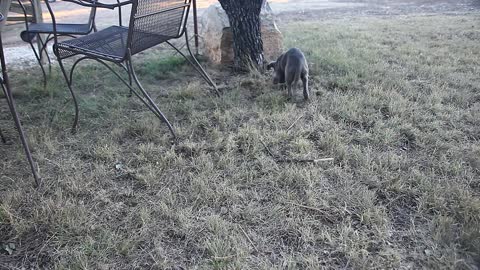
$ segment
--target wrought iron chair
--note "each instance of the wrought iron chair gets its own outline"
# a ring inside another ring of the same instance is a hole
[[[73,99],[75,107],[75,116],[71,132],[75,133],[78,123],[78,116],[79,112],[78,105],[72,86],[74,69],[80,61],[87,59],[95,60],[104,65],[111,71],[130,89],[130,93],[135,95],[162,121],[167,125],[174,138],[176,137],[173,127],[146,91],[142,86],[135,72],[132,62],[132,56],[161,43],[166,43],[172,47],[188,61],[209,85],[214,88],[215,92],[219,95],[216,85],[199,63],[191,51],[187,31],[187,22],[191,0],[131,0],[109,5],[89,0],[65,0],[67,1],[80,3],[94,7],[101,7],[113,9],[124,5],[131,4],[131,13],[128,27],[120,26],[112,26],[94,33],[74,39],[60,42],[54,34],[54,51]],[[169,40],[179,38],[185,36],[186,43],[191,59],[173,45]],[[111,62],[121,67],[128,75],[128,82],[123,78],[105,62]],[[66,71],[63,60],[74,56],[83,56],[74,62],[69,74]],[[46,2],[48,8],[52,16],[54,32],[56,32],[55,21],[50,5]],[[133,81],[140,92],[134,89]]]
[[[15,124],[20,136],[21,141],[25,151],[26,156],[28,161],[37,186],[40,184],[40,179],[37,173],[32,157],[28,144],[25,137],[25,133],[23,129],[18,115],[16,111],[16,106],[11,91],[7,72],[4,55],[3,47],[2,43],[1,32],[0,34],[0,60],[2,76],[0,80],[1,87],[4,94],[10,111],[14,120]],[[6,140],[0,128],[0,138],[3,143],[6,143]],[[0,13],[0,22],[4,20],[4,16]]]
[[[50,72],[51,70],[51,61],[47,49],[48,42],[52,41],[54,32],[53,23],[48,23],[36,22],[37,18],[33,17],[33,22],[29,22],[29,18],[27,8],[23,2],[29,1],[32,9],[35,9],[35,5],[33,4],[33,0],[17,0],[24,14],[25,20],[25,29],[27,30],[21,32],[20,36],[22,40],[30,44],[38,63],[42,70],[44,86],[46,86],[46,73],[43,64],[43,55],[47,56]],[[77,36],[81,36],[89,34],[93,31],[96,31],[95,21],[96,7],[91,7],[89,18],[87,22],[82,24],[70,24],[62,23],[56,24],[56,28],[58,36],[66,36],[75,38]],[[35,37],[39,42],[41,47],[37,50],[33,43]],[[47,34],[45,41],[42,38],[41,34]],[[37,14],[34,11],[33,14]]]

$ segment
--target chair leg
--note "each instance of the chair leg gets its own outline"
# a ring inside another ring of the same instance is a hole
[[[7,98],[7,102],[13,118],[17,129],[19,133],[22,144],[28,161],[37,187],[40,185],[40,178],[37,173],[33,159],[26,138],[25,133],[23,129],[17,113],[15,104],[12,93],[11,93],[8,81],[8,78],[5,71],[3,71],[4,80],[4,84],[2,84],[2,89],[4,93]],[[6,140],[1,133],[2,141],[6,143]]]
[[[133,93],[132,86],[132,76],[130,71],[129,70],[129,66],[127,65],[120,64],[121,67],[127,72],[129,81],[130,88],[128,89],[130,90],[129,93],[128,97],[132,97]]]
[[[74,103],[75,111],[75,116],[71,131],[72,134],[75,134],[78,126],[79,113],[79,109],[77,100],[74,92],[72,88],[73,80],[69,80],[69,78],[61,59],[59,58],[58,57],[58,62],[63,74],[68,87],[72,97]]]
[[[186,46],[189,53],[191,57],[200,70],[204,77],[206,78],[207,82],[208,83],[215,89],[216,93],[218,96],[220,95],[218,91],[218,89],[215,83],[210,77],[200,64],[192,52],[191,49],[189,42],[188,36],[188,32],[186,28],[185,27],[185,32]]]
[[[139,98],[142,103],[160,119],[163,117],[159,114],[157,112],[145,98],[133,88],[132,81],[132,76],[129,72],[127,68],[127,65],[119,64],[129,76],[129,82],[125,81],[125,79],[121,76],[110,66],[103,61],[99,59],[97,59],[89,58],[96,61],[100,63],[110,70],[123,84],[129,88],[131,94],[133,94]]]
[[[72,88],[73,76],[73,71],[79,62],[86,59],[90,59],[95,60],[100,63],[106,67],[122,82],[130,89],[130,93],[134,94],[144,103],[146,107],[150,110],[161,120],[166,123],[175,140],[176,136],[172,126],[164,115],[158,108],[148,94],[143,88],[137,78],[130,60],[127,60],[127,65],[120,65],[128,74],[129,78],[128,82],[123,79],[114,69],[104,62],[102,60],[88,57],[83,57],[76,61],[73,65],[70,73],[70,77],[67,77],[67,73],[64,68],[62,61],[59,59],[58,61],[66,80],[75,103],[76,112],[74,124],[72,129],[72,133],[74,133],[78,122],[78,107],[74,93]],[[140,96],[140,94],[135,91],[132,86],[132,78],[141,91],[144,97]]]
[[[202,77],[211,87],[213,87],[217,96],[221,96],[216,85],[214,82],[200,64],[192,52],[189,43],[188,34],[186,29],[185,28],[185,32],[186,46],[188,51],[191,58],[192,59],[189,58],[182,52],[172,44],[168,41],[166,43],[176,50],[176,51],[186,59]]]
[[[134,70],[131,60],[130,56],[127,61],[128,71],[132,74],[128,76],[132,76],[133,80],[142,93],[144,97],[148,102],[150,106],[147,106],[157,117],[167,125],[174,139],[178,139],[174,131],[173,127],[164,114],[160,111],[158,107],[147,92],[146,91],[141,84]]]
[[[74,70],[79,63],[84,60],[90,59],[90,57],[84,56],[86,57],[82,57],[76,60],[72,66],[70,70],[69,78],[70,82],[73,82],[73,76]]]
[[[46,41],[44,43],[40,35],[37,35],[37,37],[39,40],[42,46],[39,55],[40,53],[40,58],[42,61],[43,52],[45,52],[46,57],[47,55],[47,59],[49,66],[49,73],[51,73],[52,65],[50,57],[47,50],[47,45],[48,43],[51,39],[51,34],[50,34],[46,37]]]
[[[129,77],[129,84],[132,88],[132,76],[130,72],[127,72]],[[129,95],[129,97],[132,97],[133,93],[131,88],[130,90]]]
[[[40,66],[42,72],[43,78],[43,83],[44,87],[46,87],[47,81],[46,73],[43,65],[42,60],[37,51],[35,48],[35,47],[31,40],[30,39],[29,43],[31,47],[32,51],[33,51],[38,63]],[[40,35],[37,35],[37,39],[39,36]]]

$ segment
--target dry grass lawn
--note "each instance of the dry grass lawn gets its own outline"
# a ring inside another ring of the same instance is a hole
[[[77,72],[75,87],[79,92],[81,110],[79,131],[75,136],[68,133],[74,111],[68,92],[58,69],[54,69],[47,91],[42,88],[38,68],[10,72],[15,88],[25,93],[16,99],[45,185],[34,189],[20,145],[14,138],[8,145],[0,145],[0,269],[385,269],[477,269],[480,265],[480,44],[479,16],[474,15],[340,19],[290,24],[284,28],[286,47],[302,47],[310,62],[312,102],[302,103],[299,89],[297,102],[288,101],[280,91],[272,86],[268,76],[259,74],[237,75],[208,69],[225,85],[223,98],[216,98],[181,59],[152,53],[137,61],[141,79],[175,126],[181,140],[172,145],[166,126],[160,123],[105,69],[97,65],[85,65]],[[312,163],[276,163],[263,144],[277,157],[301,159],[333,157],[334,162]],[[0,124],[7,136],[15,138],[12,121],[1,105]]]

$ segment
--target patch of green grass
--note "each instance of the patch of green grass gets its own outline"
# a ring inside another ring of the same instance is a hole
[[[174,56],[170,55],[162,55],[158,56],[154,56],[150,59],[142,64],[139,70],[139,74],[151,76],[156,79],[165,79],[170,78],[177,73],[180,72],[183,66],[188,65],[186,61],[182,56],[178,55]]]
[[[69,133],[73,110],[68,91],[57,69],[46,91],[40,88],[38,80],[26,80],[25,72],[34,79],[39,70],[11,71],[15,87],[25,94],[17,96],[17,104],[45,185],[35,190],[18,141],[0,148],[3,163],[0,178],[0,219],[9,219],[9,234],[0,235],[0,242],[16,242],[17,250],[8,258],[0,253],[0,267],[28,267],[25,258],[39,258],[37,262],[43,268],[73,269],[191,268],[208,269],[403,269],[475,269],[480,260],[480,156],[478,120],[480,116],[478,62],[480,55],[478,17],[474,15],[339,19],[285,25],[285,47],[301,47],[310,63],[312,101],[303,103],[299,87],[296,100],[288,101],[283,91],[271,85],[271,77],[259,74],[235,75],[208,67],[209,72],[224,85],[222,98],[217,98],[183,60],[155,51],[135,61],[141,81],[174,126],[181,140],[172,145],[167,127],[156,118],[135,98],[127,98],[128,90],[103,67],[85,64],[78,69],[74,86],[80,105],[80,128],[75,136]],[[0,114],[0,125],[9,137],[15,134],[7,114]],[[332,157],[334,162],[275,162],[279,159],[305,160]],[[8,218],[1,210],[8,209]]]

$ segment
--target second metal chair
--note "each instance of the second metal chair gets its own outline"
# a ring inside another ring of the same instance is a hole
[[[50,71],[51,69],[51,61],[47,49],[47,43],[53,40],[54,28],[53,23],[47,23],[39,22],[38,18],[33,15],[33,22],[29,22],[28,9],[25,2],[28,1],[29,3],[28,7],[35,9],[35,6],[32,0],[17,0],[25,16],[25,26],[26,30],[21,32],[20,36],[22,40],[30,44],[38,63],[42,70],[44,86],[45,86],[47,81],[45,69],[43,64],[44,62],[43,55],[46,55]],[[90,34],[92,31],[96,31],[95,21],[96,7],[92,6],[90,12],[88,22],[75,24],[69,23],[56,23],[56,32],[58,36],[76,37]],[[38,41],[40,45],[38,49],[35,48],[34,43],[35,38]],[[42,35],[47,35],[44,42]],[[37,14],[35,10],[31,13]],[[76,3],[81,5],[81,3]]]

